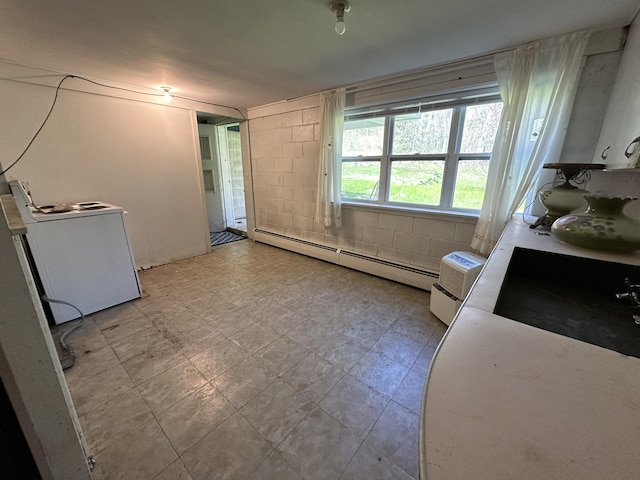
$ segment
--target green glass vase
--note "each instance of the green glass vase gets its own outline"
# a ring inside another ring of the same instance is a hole
[[[553,234],[560,240],[569,244],[591,249],[619,252],[630,252],[640,249],[640,222],[624,214],[622,210],[626,204],[637,199],[637,197],[587,194],[585,197],[589,205],[586,212],[578,214],[570,214],[561,217],[554,222],[551,229]]]

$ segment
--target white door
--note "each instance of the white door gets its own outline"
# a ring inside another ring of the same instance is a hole
[[[226,227],[234,227],[235,222],[234,209],[234,199],[232,183],[232,177],[228,145],[227,130],[226,126],[218,126],[216,132],[218,143],[219,159],[219,163],[221,174],[221,183],[223,192],[226,223]]]
[[[216,130],[214,125],[198,124],[201,159],[202,164],[209,229],[212,232],[217,232],[224,231],[226,227],[224,200],[220,171],[218,143],[216,137]]]

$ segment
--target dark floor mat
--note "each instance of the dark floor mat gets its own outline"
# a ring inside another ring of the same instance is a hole
[[[227,231],[221,232],[214,232],[210,234],[211,246],[217,246],[223,244],[245,239],[246,237]]]

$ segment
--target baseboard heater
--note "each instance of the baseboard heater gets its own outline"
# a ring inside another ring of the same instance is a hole
[[[430,291],[433,283],[438,280],[438,273],[391,261],[385,260],[351,251],[323,245],[259,229],[254,229],[254,240],[258,242],[263,243],[336,264],[426,290]]]

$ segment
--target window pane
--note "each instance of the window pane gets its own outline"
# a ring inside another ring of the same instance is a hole
[[[444,161],[394,161],[391,165],[391,174],[389,194],[389,200],[395,202],[431,205],[439,205],[441,188],[444,170]]]
[[[385,118],[380,118],[365,119],[345,121],[343,132],[343,138],[342,153],[343,157],[370,156],[382,156]]]
[[[380,161],[368,161],[366,162],[342,162],[342,184],[341,189],[343,198],[357,199],[378,200],[378,193],[380,173]]]
[[[392,153],[398,155],[425,154],[434,154],[447,153],[452,113],[452,109],[446,109],[415,114],[399,115],[395,116]]]
[[[479,210],[482,206],[489,165],[489,159],[482,159],[478,160],[460,160],[458,164],[457,174],[454,194],[453,205],[454,208],[476,209]]]
[[[503,106],[502,102],[488,104],[467,106],[466,109],[463,133],[460,151],[462,153],[491,153],[495,137],[498,127]]]

